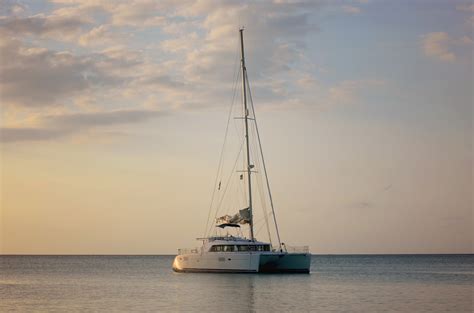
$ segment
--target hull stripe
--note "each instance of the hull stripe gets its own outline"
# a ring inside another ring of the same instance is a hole
[[[285,269],[265,270],[251,270],[229,269],[208,269],[192,268],[180,269],[174,268],[172,269],[176,272],[187,273],[297,273],[308,274],[310,273],[309,269]]]
[[[256,273],[259,271],[255,270],[227,269],[216,269],[202,268],[204,269],[196,268],[192,268],[180,269],[174,268],[172,269],[176,272],[185,272],[200,273],[198,272],[205,273]]]

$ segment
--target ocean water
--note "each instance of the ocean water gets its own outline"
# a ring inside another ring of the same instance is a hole
[[[0,256],[0,311],[37,312],[85,312],[89,311],[160,312],[387,312],[473,312],[474,255],[413,255],[325,256],[314,255],[312,259],[312,274],[205,274],[175,273],[171,270],[172,256]]]

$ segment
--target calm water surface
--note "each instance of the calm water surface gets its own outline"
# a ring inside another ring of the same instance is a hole
[[[372,256],[312,256],[312,274],[201,274],[175,273],[171,271],[172,256],[0,256],[0,311],[37,312],[119,311],[206,312],[377,312],[385,311],[412,312],[473,312],[474,255],[426,255]]]

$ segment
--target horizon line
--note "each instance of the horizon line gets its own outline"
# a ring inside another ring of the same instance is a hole
[[[421,256],[448,255],[452,256],[457,255],[474,255],[474,252],[469,253],[350,253],[346,254],[342,253],[330,254],[321,254],[309,253],[313,256]],[[5,256],[175,256],[178,254],[0,254],[0,257]]]

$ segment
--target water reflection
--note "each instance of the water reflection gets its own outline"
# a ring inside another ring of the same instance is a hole
[[[310,305],[311,297],[311,275],[305,274],[204,274],[179,274],[179,284],[186,283],[189,288],[187,293],[181,295],[177,300],[179,310],[184,310],[188,309],[180,304],[189,302],[191,296],[191,302],[203,305],[210,311],[246,311],[248,312],[277,310],[281,311],[282,309],[291,311],[295,303],[303,307]]]

